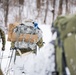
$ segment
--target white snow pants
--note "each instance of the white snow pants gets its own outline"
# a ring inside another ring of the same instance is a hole
[[[14,65],[12,69],[14,70],[12,71],[13,73],[11,74],[16,75],[34,75],[32,74],[34,70],[33,71],[34,67],[33,69],[34,65],[34,60],[35,54],[32,53],[32,52],[28,52],[26,53],[21,56],[16,56],[16,60]]]
[[[12,71],[13,73],[9,75],[48,75],[46,74],[51,75],[54,70],[55,72],[55,64],[54,60],[55,62],[54,57],[55,59],[54,50],[54,46],[53,45],[49,43],[50,44],[48,44],[44,47],[38,52],[37,51],[37,55],[33,54],[35,53],[30,52],[26,53],[21,56],[16,56],[16,58],[15,65],[14,65],[12,70],[14,71]]]

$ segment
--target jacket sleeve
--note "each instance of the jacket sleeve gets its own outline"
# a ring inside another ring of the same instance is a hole
[[[1,29],[0,28],[0,33],[2,41],[2,46],[5,47],[6,40],[4,31]]]

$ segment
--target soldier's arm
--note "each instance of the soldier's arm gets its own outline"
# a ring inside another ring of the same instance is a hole
[[[5,47],[6,40],[4,31],[1,29],[0,28],[0,33],[2,41],[2,48],[6,48]]]

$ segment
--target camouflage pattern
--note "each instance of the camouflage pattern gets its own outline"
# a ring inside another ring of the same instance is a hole
[[[33,26],[34,24],[33,25],[32,20],[27,20],[23,23],[27,26]],[[31,50],[30,48],[28,49],[20,49],[21,53],[25,53],[30,51],[34,51],[32,52],[37,53],[35,51],[37,50]],[[43,38],[42,38],[36,43],[39,48],[41,48],[43,45]],[[12,25],[16,25],[12,27],[11,23],[9,26],[9,30],[12,30],[14,27],[15,29],[15,26],[19,25],[19,23],[15,23]],[[12,41],[11,44],[11,49],[14,49],[15,47],[15,41]],[[16,53],[17,54],[18,54],[17,50]],[[40,30],[39,26],[38,29]],[[10,32],[11,32],[12,31],[10,31]],[[41,37],[41,36],[40,35],[40,37]],[[11,37],[10,36],[10,38],[11,38]],[[10,40],[9,39],[9,41],[10,41]]]
[[[32,51],[34,53],[36,53],[36,50],[26,49],[20,49],[20,50],[22,54],[27,52]],[[40,49],[43,45],[43,39],[42,38],[37,42],[37,45]],[[15,48],[14,43],[16,42],[11,42],[11,47],[12,49]],[[16,55],[20,55],[19,54],[16,50]]]
[[[2,41],[2,50],[5,50],[5,44],[6,42],[5,35],[4,31],[0,28],[0,34]]]
[[[71,75],[76,75],[76,15],[66,15],[64,16],[58,16],[54,22],[54,27],[58,29],[60,33],[60,39],[63,41],[65,52],[67,63],[68,66],[70,71]],[[62,61],[61,63],[62,59],[62,54],[61,56],[62,51],[61,48],[58,47],[58,44],[56,39],[56,47],[57,55],[56,53],[57,57],[56,55],[57,61],[58,70],[60,74],[58,75],[62,75]]]

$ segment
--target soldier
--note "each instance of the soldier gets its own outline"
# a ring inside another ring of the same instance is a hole
[[[41,48],[43,46],[43,39],[42,38],[36,43],[38,47]],[[31,24],[34,24],[33,26],[36,28],[40,31],[40,34],[41,36],[38,37],[42,37],[42,32],[41,29],[38,26],[37,22],[35,25],[33,21]],[[11,42],[11,49],[14,49],[15,48],[15,44],[14,44],[15,42]],[[31,51],[31,49],[21,50],[24,51],[22,52],[23,53],[23,52],[28,52]],[[27,25],[30,21],[27,21]],[[24,25],[23,23],[21,25]],[[34,50],[32,50],[34,52]],[[29,25],[28,25],[29,26]],[[36,53],[36,52],[35,52]]]
[[[4,31],[0,28],[0,34],[2,41],[2,48],[3,52],[5,49],[5,45],[6,41],[5,42],[6,38],[5,40],[5,35]]]
[[[57,44],[55,44],[56,46],[56,50],[57,54],[56,52],[57,57],[56,55],[58,69],[59,73],[59,75],[76,75],[76,57],[75,59],[76,55],[76,15],[68,15],[64,16],[58,16],[54,22],[54,26],[57,32],[58,32],[57,36],[58,35],[56,42],[57,40],[59,41],[55,43]],[[70,71],[71,72],[66,72],[69,71]],[[69,67],[69,70],[68,69]]]
[[[29,43],[29,47],[28,47],[24,49],[24,48],[21,49],[21,48],[19,48],[20,46],[19,47],[15,47],[15,41],[14,42],[11,42],[11,51],[12,49],[16,49],[17,51],[16,51],[16,60],[15,60],[15,64],[13,68],[13,70],[15,71],[14,75],[22,75],[23,73],[26,73],[26,66],[27,66],[25,61],[26,61],[26,57],[29,56],[31,54],[35,55],[37,53],[37,46],[40,48],[43,46],[43,39],[42,39],[42,33],[41,30],[38,27],[35,27],[38,28],[37,30],[40,31],[38,32],[38,38],[40,38],[40,39],[35,43],[35,41],[34,41],[34,45],[33,42],[32,43],[30,43],[31,40],[30,39],[26,41],[30,41],[25,43],[25,44],[27,44],[27,47]],[[31,22],[30,21],[26,21],[25,23],[21,23],[20,26],[24,26],[23,28],[26,26],[27,26],[25,29],[22,29],[22,32],[23,30],[26,30],[27,33],[29,33],[31,30],[26,28],[29,26],[30,28],[32,28],[32,26],[34,27],[34,24]],[[32,35],[35,36],[35,32],[31,33],[31,35],[30,38],[33,38],[31,37]],[[15,24],[12,24],[12,26]],[[18,58],[21,60],[18,60]],[[27,36],[25,35],[26,38]],[[36,38],[36,37],[33,37]],[[36,40],[36,39],[33,39]],[[24,25],[26,25],[24,26]],[[31,25],[33,25],[31,26]],[[12,33],[12,32],[10,31]],[[39,35],[41,35],[39,36]],[[32,47],[30,48],[30,47]],[[31,49],[31,48],[33,48]],[[26,56],[26,55],[28,55]],[[17,25],[16,25],[17,26]],[[12,27],[11,27],[12,28]],[[21,27],[20,27],[21,28]],[[9,28],[10,29],[10,28]],[[17,29],[18,30],[18,29]],[[20,29],[19,29],[20,30]],[[33,30],[32,30],[33,31]],[[24,33],[23,33],[24,34]],[[41,37],[41,38],[40,37]],[[28,38],[27,39],[28,39]],[[33,40],[32,41],[33,41]],[[35,48],[34,48],[35,47]],[[25,54],[25,55],[24,55]],[[21,57],[20,57],[21,56]],[[29,59],[29,58],[28,58]],[[30,65],[30,64],[29,64]],[[26,65],[26,66],[25,66]],[[22,69],[21,69],[22,68]]]
[[[0,39],[2,39],[2,46],[1,50],[4,51],[5,49],[5,44],[6,42],[5,35],[4,31],[0,28]],[[0,59],[0,75],[3,75],[1,68],[2,59]],[[4,56],[2,55],[4,54],[0,55],[0,56]]]

